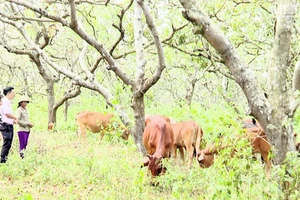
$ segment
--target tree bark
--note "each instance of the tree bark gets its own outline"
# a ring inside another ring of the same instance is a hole
[[[273,48],[272,51],[271,63],[268,69],[269,73],[268,86],[269,86],[268,93],[268,97],[270,102],[274,108],[271,113],[271,119],[275,119],[267,126],[268,137],[273,145],[276,149],[275,163],[281,163],[284,161],[286,153],[291,150],[295,150],[292,121],[294,116],[289,116],[289,100],[287,80],[287,71],[289,56],[290,45],[292,37],[292,33],[294,22],[294,18],[296,10],[295,5],[296,7],[297,1],[295,0],[279,0],[277,7],[277,18],[276,29]]]
[[[132,103],[132,107],[134,112],[134,121],[135,119],[134,127],[133,136],[138,149],[143,155],[146,155],[146,150],[143,144],[143,134],[145,126],[145,110],[144,99],[144,95],[134,95]]]
[[[64,121],[67,122],[68,116],[69,105],[69,101],[67,99],[64,104],[65,104],[64,111]]]

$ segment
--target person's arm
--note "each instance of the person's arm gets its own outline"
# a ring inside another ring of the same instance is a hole
[[[18,120],[13,114],[9,113],[5,115],[7,116],[7,117],[14,120],[13,123],[16,123],[14,124],[18,123]]]
[[[16,118],[13,114],[10,113],[7,113],[6,116],[11,119],[17,120],[17,116]]]

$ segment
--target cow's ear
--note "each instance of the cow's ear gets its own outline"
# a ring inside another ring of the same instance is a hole
[[[253,125],[257,126],[256,125],[256,119],[252,118],[252,121]]]
[[[167,168],[165,167],[163,167],[161,173],[161,174],[165,174],[167,170]]]
[[[201,161],[204,160],[204,155],[202,154],[200,154],[197,160],[198,160],[199,163]]]
[[[149,165],[149,159],[145,160],[144,162],[141,166],[141,168]]]

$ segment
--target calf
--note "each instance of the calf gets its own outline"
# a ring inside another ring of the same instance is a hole
[[[271,150],[271,148],[266,136],[262,128],[259,123],[255,120],[250,119],[252,120],[243,120],[244,125],[243,126],[245,129],[245,135],[240,137],[246,137],[251,143],[252,151],[253,155],[255,153],[259,153],[261,154],[263,159],[266,164],[266,173],[268,177],[269,175],[272,164],[271,160],[268,156]],[[213,164],[214,160],[214,154],[218,153],[218,151],[227,147],[229,147],[229,145],[225,145],[218,147],[217,147],[213,144],[208,147],[200,151],[200,153],[198,157],[198,161],[201,167],[209,167]],[[236,150],[234,149],[231,155],[232,157]]]
[[[125,140],[128,140],[129,134],[129,132],[127,128],[122,124],[114,120],[113,119],[114,115],[112,114],[105,114],[97,112],[89,111],[81,111],[83,112],[79,112],[76,116],[76,121],[79,128],[78,133],[80,137],[86,138],[86,131],[87,129],[94,133],[99,133],[100,131],[100,141],[101,141],[105,133],[111,129],[115,130],[116,129],[121,128],[123,133],[121,137]]]
[[[197,156],[198,155],[200,151],[200,147],[203,134],[203,133],[202,129],[198,126],[196,122],[192,121],[186,121],[184,122],[176,123],[171,125],[174,135],[174,146],[175,146],[173,154],[176,159],[177,155],[177,148],[179,149],[180,153],[181,159],[184,160],[184,148],[187,150],[189,159],[188,164],[190,168],[192,164],[192,160],[194,156],[195,151]]]
[[[271,151],[271,147],[266,136],[266,135],[263,130],[259,123],[254,119],[251,120],[253,121],[249,123],[249,120],[243,120],[244,126],[242,127],[246,129],[246,131],[245,132],[248,139],[250,140],[252,148],[252,152],[253,154],[258,153],[260,153],[266,165],[266,171],[267,175],[269,175],[272,165],[272,161],[270,157],[269,158],[269,154]]]
[[[154,177],[165,173],[166,168],[162,166],[162,158],[169,158],[171,154],[173,146],[174,138],[172,129],[169,122],[167,122],[164,118],[160,117],[153,117],[150,122],[148,122],[145,128],[143,136],[143,143],[147,151],[148,155],[147,154],[148,159],[144,162],[143,166],[148,166],[148,169],[151,173],[153,178]]]

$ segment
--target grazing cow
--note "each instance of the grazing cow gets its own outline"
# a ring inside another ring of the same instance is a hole
[[[245,134],[251,143],[252,149],[252,153],[259,153],[261,154],[263,159],[266,164],[266,173],[268,177],[269,175],[272,164],[270,157],[269,159],[269,154],[271,150],[271,148],[267,138],[262,128],[259,123],[255,120],[253,119],[249,119],[251,120],[243,120],[243,128],[245,128]],[[200,153],[198,157],[198,161],[201,167],[209,167],[213,164],[214,160],[214,154],[219,153],[217,152],[229,146],[225,145],[220,147],[216,147],[213,144],[208,147],[200,151]],[[233,156],[235,150],[234,149],[231,156]]]
[[[271,147],[266,136],[266,135],[263,130],[259,123],[255,119],[251,119],[251,123],[250,120],[243,120],[244,125],[243,128],[245,128],[247,137],[251,141],[252,151],[253,154],[258,153],[260,153],[264,162],[265,162],[266,166],[266,172],[268,176],[269,174],[272,166],[272,162],[270,157],[269,156],[270,150],[271,152]]]
[[[100,141],[101,141],[105,133],[106,132],[111,130],[111,129],[115,130],[119,128],[121,128],[123,132],[122,137],[124,140],[128,140],[129,134],[129,132],[127,128],[122,124],[121,124],[113,119],[115,115],[111,114],[105,114],[97,112],[89,111],[81,111],[83,112],[79,112],[76,116],[76,121],[79,128],[78,132],[79,136],[81,136],[86,139],[86,131],[87,129],[94,133],[99,133],[100,131]]]
[[[152,117],[150,122],[148,122],[145,128],[143,136],[143,143],[147,151],[148,155],[148,159],[144,162],[143,167],[148,166],[148,169],[151,173],[153,178],[154,177],[165,173],[166,168],[162,166],[162,158],[170,158],[173,147],[174,138],[172,129],[170,123],[166,121],[163,117],[158,116],[156,117]]]
[[[198,126],[196,122],[192,121],[184,121],[186,122],[181,122],[173,124],[171,124],[172,130],[173,128],[174,138],[174,144],[175,146],[173,154],[175,159],[177,156],[177,147],[179,150],[181,159],[184,160],[184,148],[187,150],[189,159],[188,164],[190,168],[192,164],[192,160],[194,156],[194,152],[198,155],[199,155],[201,142],[203,134],[203,133],[202,129]]]

